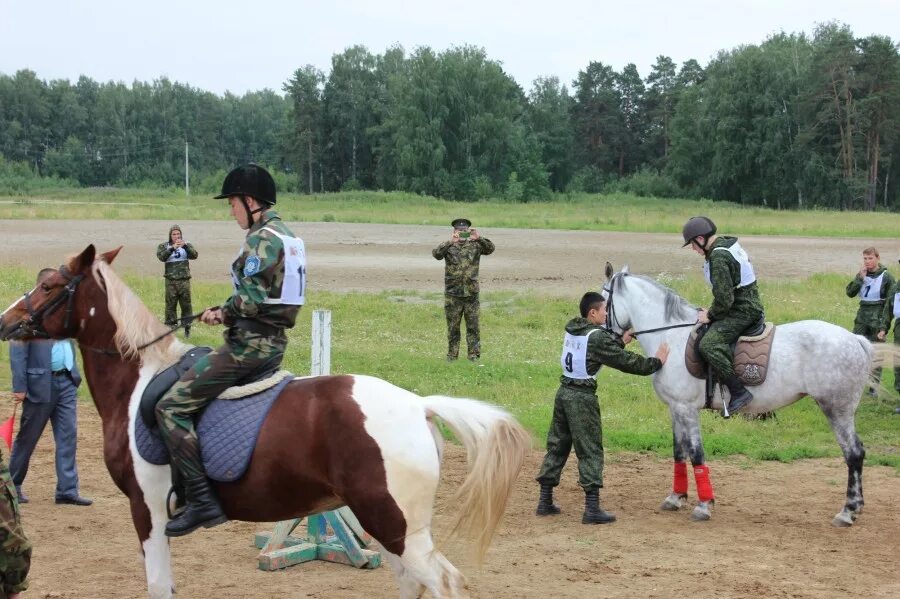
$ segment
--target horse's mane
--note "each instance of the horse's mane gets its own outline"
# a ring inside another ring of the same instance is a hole
[[[143,349],[139,348],[164,334],[168,329],[143,303],[118,275],[106,261],[96,260],[92,267],[93,276],[99,285],[106,290],[108,307],[109,312],[116,324],[117,329],[114,340],[119,351],[126,357],[138,357],[144,362],[151,360],[165,364],[174,363],[178,358],[177,346],[183,345],[172,336],[165,337]]]
[[[613,276],[611,283],[613,291],[621,289],[624,284],[626,277],[636,278],[646,282],[664,294],[664,318],[668,323],[674,320],[691,321],[696,320],[697,314],[697,308],[670,288],[649,277],[642,275],[627,273],[618,273]]]

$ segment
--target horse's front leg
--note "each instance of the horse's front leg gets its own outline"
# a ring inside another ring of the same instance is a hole
[[[166,499],[170,482],[169,467],[150,465],[141,461],[134,476],[123,489],[129,498],[132,517],[141,547],[147,584],[148,594],[151,599],[171,599],[175,594],[174,582],[171,565],[169,539],[165,535],[165,527],[168,519],[166,507]]]
[[[687,447],[685,430],[682,422],[672,415],[674,472],[672,490],[662,503],[661,509],[665,511],[677,511],[682,507],[687,498],[688,486],[687,470],[685,459]]]
[[[678,488],[673,485],[673,492],[667,500],[683,489],[685,496],[687,491],[687,477],[686,466],[679,466],[679,459],[683,465],[685,457],[689,458],[693,467],[699,502],[691,514],[691,519],[695,521],[703,521],[711,519],[711,510],[714,503],[714,494],[709,475],[709,467],[705,463],[705,459],[699,423],[699,411],[691,408],[686,408],[679,410],[672,409],[673,434],[675,447],[681,447],[681,455],[676,448],[675,459],[675,484]]]

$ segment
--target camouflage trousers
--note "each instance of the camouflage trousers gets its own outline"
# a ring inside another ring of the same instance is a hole
[[[186,480],[205,476],[195,429],[195,419],[209,403],[227,388],[240,384],[249,375],[260,370],[274,368],[281,363],[287,342],[286,336],[265,337],[231,327],[225,334],[225,344],[198,360],[165,395],[156,406],[156,416],[162,438],[169,452],[173,469]]]
[[[718,376],[719,380],[724,382],[727,378],[734,376],[733,355],[732,346],[745,330],[759,319],[760,315],[755,313],[744,315],[735,315],[712,322],[708,330],[699,343],[699,350],[704,359],[710,364]]]
[[[542,485],[557,486],[560,481],[561,472],[573,447],[578,461],[579,483],[585,491],[595,490],[603,487],[604,451],[602,441],[602,424],[598,396],[591,390],[561,385],[555,398],[553,415],[547,437],[547,451],[536,480]]]
[[[448,359],[457,359],[461,337],[460,328],[461,320],[465,316],[466,328],[467,356],[471,359],[480,358],[480,341],[479,318],[480,307],[478,294],[468,297],[458,297],[445,295],[445,310],[448,332]]]
[[[877,334],[882,326],[882,305],[869,305],[861,304],[854,321],[853,333],[863,336],[871,342],[878,343]],[[874,376],[877,381],[881,381],[882,372],[882,368],[878,368],[873,371]]]
[[[22,529],[16,490],[5,462],[0,464],[0,598],[5,598],[11,594],[23,591],[28,587],[26,580],[30,567],[32,550],[31,545]]]
[[[191,292],[190,279],[176,280],[166,279],[165,290],[165,324],[169,326],[175,326],[178,322],[176,307],[180,304],[182,318],[192,314]]]

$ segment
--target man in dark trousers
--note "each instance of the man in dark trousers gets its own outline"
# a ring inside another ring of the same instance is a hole
[[[451,224],[453,228],[450,240],[442,243],[431,252],[435,259],[445,261],[445,310],[448,332],[448,346],[447,361],[457,360],[460,341],[460,323],[464,316],[466,321],[466,336],[468,360],[477,361],[481,355],[479,317],[480,310],[479,295],[480,290],[478,278],[479,274],[480,257],[494,252],[496,246],[489,240],[481,236],[477,230],[471,227],[471,220],[464,218],[456,218]]]
[[[23,342],[17,341],[10,342],[10,357],[14,399],[23,405],[20,427],[12,448],[10,459],[10,472],[17,491],[19,503],[29,503],[21,488],[26,477],[31,456],[47,422],[51,421],[56,449],[55,457],[57,481],[55,496],[56,503],[83,506],[91,505],[92,501],[79,495],[79,482],[76,464],[77,414],[77,389],[81,382],[72,340],[49,340],[38,339]],[[56,269],[46,268],[39,273],[37,281],[38,285],[55,273]]]

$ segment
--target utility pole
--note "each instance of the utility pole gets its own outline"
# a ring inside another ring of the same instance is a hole
[[[185,190],[186,196],[190,196],[189,175],[189,145],[187,141],[185,141]]]

